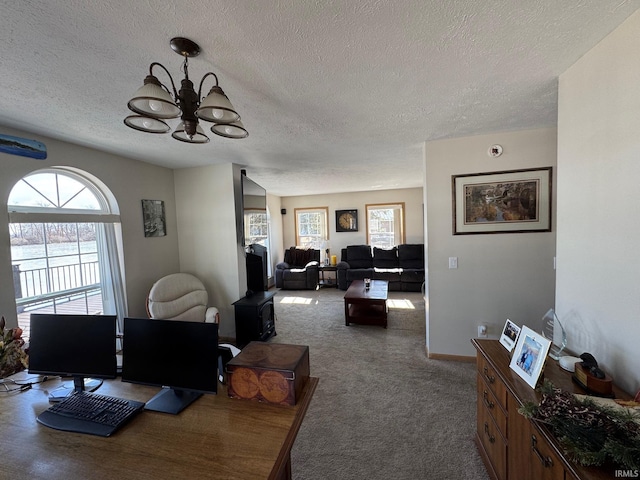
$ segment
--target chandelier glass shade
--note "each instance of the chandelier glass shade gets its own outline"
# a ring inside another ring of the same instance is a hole
[[[162,64],[155,62],[149,66],[149,75],[145,78],[143,86],[138,89],[126,106],[137,115],[129,115],[123,120],[126,125],[136,130],[148,133],[168,133],[172,128],[163,120],[181,117],[181,122],[173,132],[172,137],[180,141],[199,144],[210,142],[199,123],[199,120],[214,123],[210,130],[217,135],[228,138],[245,138],[249,134],[240,121],[239,115],[218,83],[218,77],[212,72],[206,73],[201,79],[197,93],[188,75],[188,58],[199,55],[200,49],[198,45],[186,38],[176,37],[170,43],[173,50],[184,57],[183,70],[185,77],[181,82],[181,89],[177,90],[172,76]],[[171,83],[171,90],[161,83],[153,73],[154,66],[165,71]],[[204,99],[201,95],[203,83],[210,76],[215,79],[215,84]]]
[[[214,124],[211,128],[212,132],[216,134],[224,137],[237,139],[244,138],[248,136],[248,131],[244,127],[241,121],[239,120],[233,123],[227,124]]]

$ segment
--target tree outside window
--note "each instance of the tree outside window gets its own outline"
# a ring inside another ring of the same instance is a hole
[[[56,168],[40,170],[24,177],[15,184],[9,196],[8,207],[13,279],[19,326],[25,331],[25,337],[29,336],[29,313],[117,314],[121,325],[122,316],[126,314],[119,261],[117,230],[119,231],[119,217],[100,188],[78,172]]]

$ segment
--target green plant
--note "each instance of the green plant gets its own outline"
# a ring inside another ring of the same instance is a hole
[[[548,425],[569,457],[577,463],[585,466],[602,465],[609,461],[628,469],[636,470],[640,469],[640,414],[629,409],[601,405],[588,398],[580,399],[571,393],[557,388],[546,379],[538,390],[543,395],[540,404],[528,403],[519,409],[520,413],[533,420]]]

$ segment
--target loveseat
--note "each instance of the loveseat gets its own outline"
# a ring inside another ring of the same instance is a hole
[[[277,264],[275,274],[277,288],[298,290],[309,289],[316,289],[319,282],[319,271],[318,267],[320,258],[320,250],[316,249],[307,249],[292,247],[285,251],[284,257],[284,261]]]
[[[389,249],[384,249],[367,245],[351,245],[341,250],[341,260],[337,266],[337,276],[338,288],[345,291],[353,280],[361,280],[365,278],[370,278],[374,280],[388,280],[390,291],[421,291],[425,278],[424,244],[401,244]]]

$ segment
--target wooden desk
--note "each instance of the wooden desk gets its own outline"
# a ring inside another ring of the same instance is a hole
[[[296,406],[282,406],[229,398],[225,387],[219,386],[217,395],[205,395],[177,415],[144,411],[109,438],[53,430],[37,423],[36,416],[49,407],[48,391],[56,387],[60,381],[50,381],[18,394],[0,394],[0,453],[3,457],[1,478],[24,479],[143,479],[147,480],[184,478],[205,479],[291,479],[291,449],[318,382],[318,378],[310,377]],[[96,392],[147,402],[159,388],[125,383],[118,380],[105,382]]]

